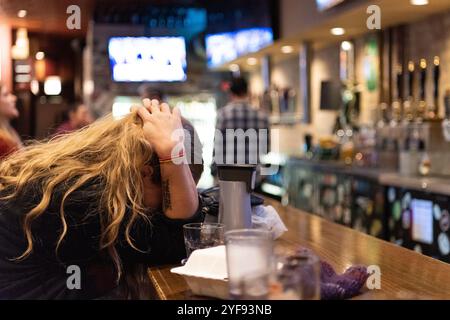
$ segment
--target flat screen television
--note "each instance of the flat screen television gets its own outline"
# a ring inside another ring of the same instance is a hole
[[[273,43],[273,32],[271,28],[253,28],[249,29],[243,29],[238,31],[207,35],[205,39],[208,65],[210,67],[215,67],[233,60],[243,55],[257,51]]]
[[[164,37],[113,37],[109,39],[108,47],[108,51],[111,70],[113,80],[119,82],[179,82],[184,81],[188,78],[186,72],[187,64],[185,38],[176,36]]]
[[[320,110],[338,110],[341,108],[342,102],[341,90],[341,86],[339,82],[325,80],[321,82],[320,99]]]
[[[329,9],[332,7],[336,6],[336,5],[341,3],[345,0],[316,0],[316,3],[319,10],[321,11]]]

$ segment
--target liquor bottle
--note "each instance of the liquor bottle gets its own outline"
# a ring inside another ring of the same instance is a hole
[[[297,108],[297,98],[296,91],[293,89],[289,89],[288,92],[288,108],[289,112],[294,113],[296,112]]]
[[[279,100],[280,98],[279,104],[280,112],[281,114],[287,112],[288,110],[288,89],[281,89],[279,92]]]
[[[450,120],[450,88],[445,91],[444,100],[445,111],[445,115],[444,117],[449,120]]]
[[[269,114],[271,114],[273,113],[273,109],[272,104],[271,94],[269,90],[265,90],[262,96],[262,105],[263,109]]]

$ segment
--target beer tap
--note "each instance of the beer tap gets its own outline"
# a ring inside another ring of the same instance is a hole
[[[407,76],[408,90],[407,97],[404,102],[403,106],[404,120],[409,122],[413,120],[413,106],[412,106],[414,99],[414,94],[413,90],[414,84],[414,76],[415,66],[413,61],[409,61],[408,64],[408,71]]]
[[[438,56],[435,56],[433,60],[434,67],[433,70],[433,97],[434,105],[429,107],[428,114],[428,118],[431,119],[437,119],[439,115],[439,111],[440,107],[439,102],[439,90],[440,68],[440,60]]]
[[[403,84],[403,75],[402,66],[398,64],[397,68],[396,79],[396,86],[397,90],[396,93],[396,97],[393,102],[392,105],[392,119],[397,123],[399,123],[401,119],[402,111],[402,101],[404,100],[403,89],[402,82]]]
[[[427,64],[426,59],[422,58],[419,63],[420,69],[420,87],[419,98],[420,98],[418,107],[416,111],[417,113],[417,120],[421,121],[425,118],[426,110],[426,90],[425,88],[426,84],[427,68]]]

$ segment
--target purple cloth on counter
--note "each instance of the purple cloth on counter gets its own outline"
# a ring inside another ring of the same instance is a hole
[[[342,274],[337,274],[331,265],[324,261],[321,261],[321,299],[326,300],[348,299],[357,296],[366,282],[368,277],[367,268],[364,266],[351,266]]]
[[[358,265],[352,266],[345,270],[345,272],[341,274],[337,274],[333,267],[328,263],[326,261],[320,260],[321,270],[321,300],[333,300],[348,299],[356,296],[361,293],[361,290],[365,284],[369,275],[366,266]],[[304,248],[299,248],[295,254],[302,255],[315,254],[312,250]]]

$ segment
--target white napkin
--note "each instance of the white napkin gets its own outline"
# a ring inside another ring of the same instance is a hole
[[[227,278],[226,250],[224,245],[202,249],[198,249],[192,252],[192,253],[184,266],[178,267],[171,269],[171,272],[183,275],[193,276],[214,279],[222,280]]]
[[[282,234],[288,230],[275,209],[271,206],[266,206],[261,205],[253,207],[252,220],[253,228],[259,229],[263,229],[271,231],[273,235],[273,239],[276,239],[282,236]]]

